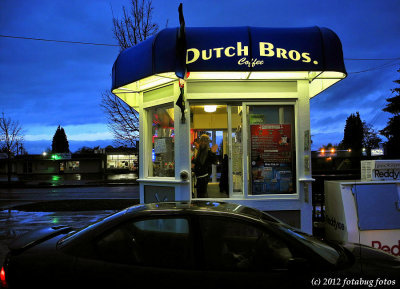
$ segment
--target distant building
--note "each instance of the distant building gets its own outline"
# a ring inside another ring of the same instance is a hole
[[[105,166],[106,171],[122,171],[126,170],[130,171],[134,171],[138,170],[138,154],[136,149],[122,148],[116,148],[108,147],[104,149],[106,157],[106,168]]]
[[[46,174],[101,173],[117,173],[132,172],[138,170],[138,155],[136,149],[118,148],[107,147],[106,149],[99,149],[95,150],[91,153],[75,154],[68,153],[66,154],[44,154],[18,155],[12,158],[12,170],[14,174],[22,175],[23,174]],[[7,159],[0,158],[0,174],[7,174]]]

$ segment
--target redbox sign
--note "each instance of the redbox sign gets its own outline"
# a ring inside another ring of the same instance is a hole
[[[382,241],[372,241],[371,247],[382,250],[395,256],[400,256],[400,240],[398,240],[398,244],[391,247],[387,245],[384,245],[380,242]]]

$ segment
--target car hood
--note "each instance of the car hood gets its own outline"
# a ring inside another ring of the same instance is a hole
[[[14,252],[21,252],[36,245],[54,237],[58,235],[67,233],[73,230],[71,227],[65,226],[54,226],[50,227],[46,227],[41,229],[28,232],[18,237],[9,245],[9,249]]]

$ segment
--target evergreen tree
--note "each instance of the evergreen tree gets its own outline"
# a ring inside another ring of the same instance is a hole
[[[59,126],[58,127],[53,137],[52,146],[52,152],[55,153],[69,153],[69,143],[67,139],[67,137],[63,128]]]
[[[387,125],[384,129],[379,132],[384,136],[389,140],[385,143],[386,145],[386,150],[388,157],[393,158],[400,158],[400,86],[391,90],[394,96],[386,99],[388,103],[383,111],[391,113],[393,116],[389,120]],[[394,81],[395,83],[400,85],[400,79]],[[396,71],[400,73],[400,69]]]
[[[364,134],[363,122],[362,122],[358,111],[356,114],[352,114],[347,118],[346,123],[344,130],[344,135],[343,139],[339,145],[341,149],[351,149],[355,155],[360,154],[363,146]]]

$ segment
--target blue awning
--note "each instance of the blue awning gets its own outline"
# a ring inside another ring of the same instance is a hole
[[[336,34],[329,29],[320,27],[296,28],[221,27],[197,28],[186,27],[186,33],[187,53],[186,57],[187,69],[189,73],[204,72],[248,72],[246,79],[263,79],[266,72],[307,72],[308,79],[314,79],[329,78],[339,80],[346,76],[341,43]],[[112,91],[117,94],[124,91],[129,91],[133,92],[143,90],[133,83],[156,75],[174,78],[177,60],[176,51],[176,40],[179,28],[168,28],[134,47],[125,50],[121,52],[114,64],[112,74]]]

